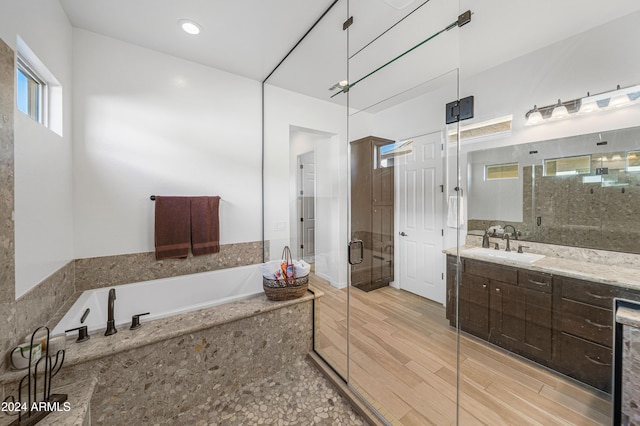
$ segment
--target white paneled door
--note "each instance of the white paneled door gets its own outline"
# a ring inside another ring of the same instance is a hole
[[[443,221],[442,212],[443,194],[441,188],[442,176],[441,133],[437,132],[413,138],[413,148],[409,154],[398,157],[399,173],[398,231],[399,251],[399,288],[440,303],[445,303],[446,288],[443,276],[442,248],[443,240]]]

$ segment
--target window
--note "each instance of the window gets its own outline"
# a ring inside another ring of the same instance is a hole
[[[627,171],[630,172],[636,172],[640,171],[640,151],[635,151],[631,152],[627,152]]]
[[[22,58],[18,57],[17,66],[17,105],[19,110],[28,115],[38,122],[43,123],[44,114],[43,113],[44,97],[46,93],[46,85],[43,81],[26,63]]]
[[[378,168],[393,167],[395,157],[410,154],[413,149],[413,139],[406,140],[377,146],[375,156],[374,168]]]
[[[507,163],[509,164],[485,165],[485,180],[508,179],[519,178],[519,163]]]
[[[545,160],[544,165],[544,176],[568,176],[575,175],[590,174],[591,170],[591,155],[584,155],[586,156],[581,156],[558,158]]]
[[[17,109],[60,136],[63,136],[63,87],[47,67],[29,47],[19,35],[17,37],[16,92]]]

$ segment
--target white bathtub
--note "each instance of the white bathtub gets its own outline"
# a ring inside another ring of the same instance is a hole
[[[151,320],[170,316],[185,312],[197,310],[257,295],[263,293],[261,264],[252,265],[141,282],[85,291],[74,304],[52,331],[52,336],[64,334],[65,330],[87,325],[89,332],[106,329],[107,315],[108,293],[111,288],[116,288],[114,315],[116,328],[130,327],[132,315],[149,312],[151,314],[141,317],[141,323]],[[80,320],[87,308],[91,310],[82,325]]]

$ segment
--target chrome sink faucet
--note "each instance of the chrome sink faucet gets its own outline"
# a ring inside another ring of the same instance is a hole
[[[105,334],[107,336],[117,333],[117,330],[115,326],[114,313],[114,308],[116,296],[116,292],[114,288],[109,290],[108,299],[108,313],[107,328]]]
[[[506,239],[506,246],[505,251],[509,252],[511,251],[510,246],[510,239],[509,234],[505,232],[503,235],[502,239]]]

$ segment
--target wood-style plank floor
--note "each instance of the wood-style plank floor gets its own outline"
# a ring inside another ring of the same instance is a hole
[[[443,306],[405,291],[386,287],[367,293],[352,288],[350,295],[350,317],[349,380],[354,389],[393,424],[412,425],[452,425],[456,423],[457,347],[458,336],[446,319]],[[473,337],[462,333],[460,337],[459,419],[461,425],[599,425],[611,424],[611,402],[609,396]],[[338,290],[314,275],[309,282],[325,293],[316,303],[316,351],[343,376],[347,378],[347,334],[346,289]]]

